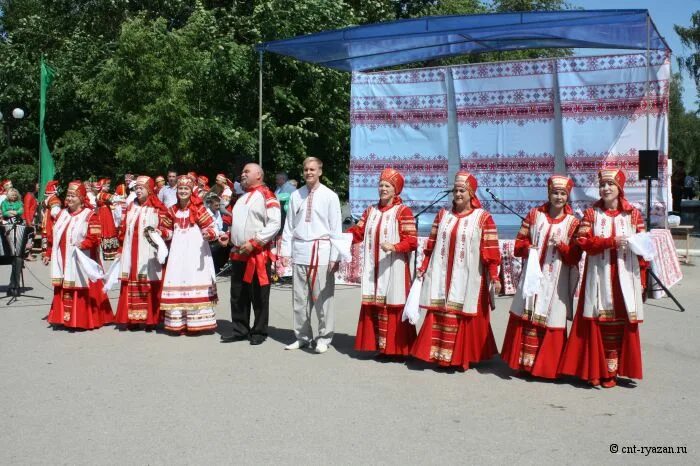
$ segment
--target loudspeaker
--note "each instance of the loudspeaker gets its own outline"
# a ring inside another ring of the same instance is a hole
[[[659,175],[658,162],[659,150],[639,150],[638,171],[639,180],[651,179],[658,180]]]

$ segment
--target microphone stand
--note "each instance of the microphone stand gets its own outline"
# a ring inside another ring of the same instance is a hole
[[[417,233],[419,222],[419,217],[429,209],[439,202],[443,200],[446,196],[452,192],[452,190],[445,190],[443,194],[418,212],[418,213],[414,214],[414,218],[416,222],[416,231]],[[417,267],[417,255],[418,257],[417,251],[415,251],[413,261],[413,272],[415,278]]]
[[[490,195],[493,200],[505,208],[509,211],[517,216],[522,220],[526,219],[503,202],[495,195],[488,189],[486,189],[486,192]]]

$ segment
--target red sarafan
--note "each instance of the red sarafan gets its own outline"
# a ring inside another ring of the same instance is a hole
[[[404,183],[404,177],[396,170],[388,168],[381,173],[379,181],[379,201],[365,210],[359,222],[347,231],[353,235],[353,243],[360,243],[363,250],[362,300],[354,347],[357,351],[377,351],[382,354],[393,356],[407,356],[416,337],[415,327],[407,321],[402,321],[402,315],[411,284],[410,263],[411,252],[417,249],[416,223],[410,208],[403,204],[400,196]]]

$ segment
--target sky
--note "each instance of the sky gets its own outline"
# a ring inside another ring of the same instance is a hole
[[[649,10],[651,17],[659,32],[663,36],[673,52],[672,63],[672,72],[678,72],[676,57],[689,54],[690,50],[682,46],[680,39],[673,29],[674,23],[686,27],[690,26],[690,20],[692,13],[700,9],[700,0],[568,0],[572,5],[588,9],[645,9]],[[687,111],[694,111],[698,110],[696,89],[694,81],[684,71],[683,76],[683,102]],[[579,54],[592,54],[589,49]],[[612,53],[622,53],[618,51]]]

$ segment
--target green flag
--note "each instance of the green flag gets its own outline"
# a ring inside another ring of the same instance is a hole
[[[46,98],[49,87],[54,78],[55,72],[52,68],[45,64],[42,55],[41,62],[41,74],[40,103],[40,120],[39,124],[40,134],[40,165],[39,188],[39,202],[43,201],[45,194],[45,189],[47,182],[53,179],[55,171],[54,161],[50,152],[44,128],[45,115],[46,109]]]

